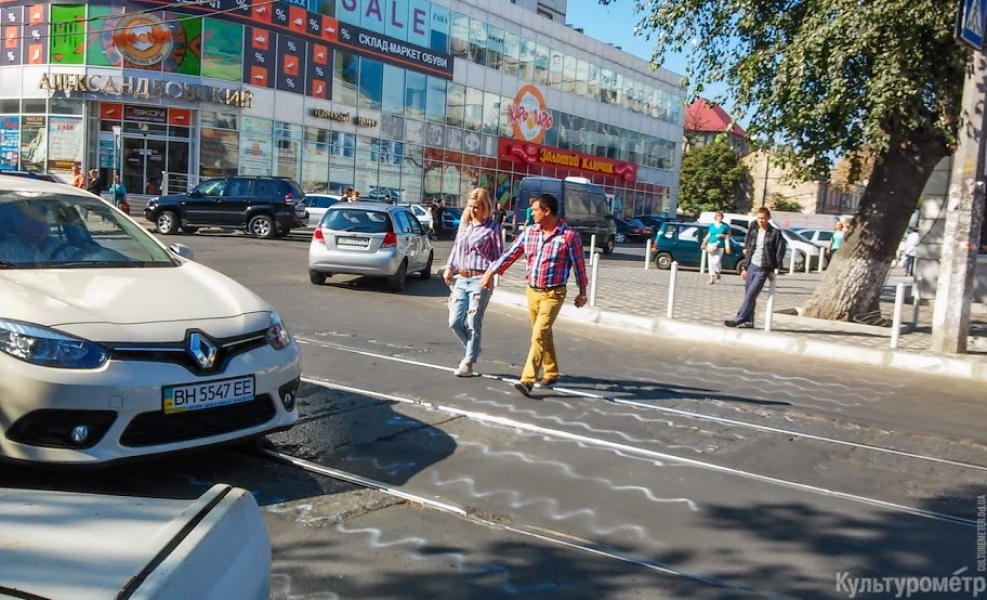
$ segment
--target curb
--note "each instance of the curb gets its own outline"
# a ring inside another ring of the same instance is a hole
[[[918,372],[966,380],[987,382],[987,362],[973,361],[960,358],[901,350],[869,348],[850,344],[811,339],[807,336],[752,330],[739,330],[690,321],[670,319],[663,317],[645,317],[587,307],[580,309],[571,304],[565,304],[558,315],[565,319],[611,329],[633,331],[666,338],[712,344],[725,348],[749,348],[835,362],[897,369],[914,373]],[[490,301],[503,305],[527,308],[526,296],[495,289]]]

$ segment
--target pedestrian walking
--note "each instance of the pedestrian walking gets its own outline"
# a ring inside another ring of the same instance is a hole
[[[121,181],[120,174],[114,175],[113,185],[109,188],[108,192],[111,196],[113,204],[118,208],[122,205],[126,203],[126,195],[127,191],[124,185]]]
[[[838,220],[834,225],[834,231],[831,238],[829,248],[829,259],[830,261],[836,252],[841,246],[844,240],[846,227],[843,221]]]
[[[492,204],[488,191],[482,188],[476,188],[470,193],[443,276],[444,282],[452,288],[449,303],[449,326],[465,348],[465,356],[454,373],[457,377],[469,377],[474,375],[474,368],[481,350],[482,326],[483,317],[492,291],[482,286],[482,279],[492,262],[498,259],[503,252],[501,226],[492,217]]]
[[[442,198],[437,198],[430,209],[432,220],[432,230],[433,236],[437,239],[441,239],[444,233],[444,224],[442,219],[444,212]]]
[[[741,272],[741,277],[745,282],[745,294],[744,299],[735,317],[724,321],[726,327],[754,328],[756,301],[766,281],[774,281],[775,270],[781,268],[787,248],[785,240],[780,230],[770,226],[770,211],[766,208],[760,208],[757,213],[756,226],[748,231],[745,241],[744,248],[746,263]]]
[[[571,270],[575,271],[579,293],[575,300],[575,307],[580,308],[586,304],[587,273],[579,233],[558,220],[558,198],[546,193],[535,197],[531,202],[533,225],[526,228],[505,253],[489,267],[482,279],[482,287],[491,289],[493,276],[503,274],[523,253],[526,259],[527,297],[529,316],[532,328],[530,349],[520,379],[515,388],[525,396],[529,396],[533,388],[551,388],[558,382],[559,372],[552,328],[555,320],[566,298],[566,285]]]
[[[708,227],[704,243],[704,249],[708,255],[709,277],[708,284],[713,284],[720,281],[722,268],[722,257],[725,251],[729,247],[730,241],[730,226],[723,223],[724,215],[722,211],[717,211],[714,215],[714,224]]]
[[[910,231],[906,238],[904,248],[904,271],[907,276],[913,276],[914,272],[914,264],[917,248],[919,246],[921,238],[917,228],[910,228]]]
[[[72,186],[81,189],[86,189],[87,184],[86,177],[82,174],[81,169],[81,165],[75,164],[73,167],[73,177],[71,183]]]

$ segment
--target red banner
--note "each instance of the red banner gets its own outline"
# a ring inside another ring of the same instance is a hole
[[[637,164],[592,155],[501,137],[498,143],[498,157],[502,160],[514,162],[522,162],[532,165],[547,167],[566,168],[592,174],[599,174],[616,178],[631,183],[636,182]]]

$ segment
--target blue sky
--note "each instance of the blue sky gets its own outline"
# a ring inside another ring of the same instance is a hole
[[[634,12],[635,0],[620,0],[607,6],[602,5],[596,0],[570,0],[567,4],[567,22],[574,27],[583,28],[585,34],[601,41],[619,46],[626,52],[649,61],[654,51],[654,43],[647,41],[642,37],[634,35],[634,28],[640,20],[639,13]],[[664,67],[678,74],[685,74],[688,56],[683,54],[666,54]],[[710,97],[726,92],[726,86],[722,85],[708,86],[704,95]],[[723,104],[728,113],[732,104],[728,101]]]

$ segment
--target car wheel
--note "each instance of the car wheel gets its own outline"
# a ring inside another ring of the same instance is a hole
[[[421,272],[420,270],[420,275],[421,279],[426,280],[430,279],[432,275],[432,269],[433,265],[434,253],[430,252],[428,259],[425,266]]]
[[[404,291],[406,281],[408,264],[407,259],[403,260],[396,273],[388,279],[388,287],[393,291],[398,292]]]
[[[178,216],[175,212],[168,210],[160,212],[155,221],[155,225],[159,233],[163,235],[173,235],[179,232],[180,222]]]
[[[739,275],[744,270],[746,266],[746,262],[743,260],[738,260],[736,264],[734,269],[737,275],[738,274]]]
[[[198,231],[198,227],[182,226],[182,232],[189,235],[194,234]]]
[[[277,231],[274,221],[269,215],[257,215],[250,220],[248,224],[248,232],[253,236],[258,238],[267,239],[274,237]]]
[[[669,253],[665,252],[661,252],[656,255],[655,260],[656,265],[660,269],[667,270],[671,268],[672,261],[672,257]]]
[[[625,243],[626,241],[626,237],[624,233],[617,233],[616,236],[616,242],[619,243]]]
[[[603,252],[605,255],[609,255],[613,253],[615,249],[615,241],[613,237],[609,237],[604,245]]]
[[[310,282],[315,285],[324,285],[327,278],[328,274],[310,270],[309,273]]]

